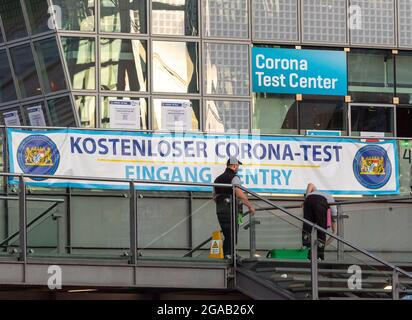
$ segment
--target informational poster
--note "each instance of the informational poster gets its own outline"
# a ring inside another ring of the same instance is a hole
[[[161,101],[161,130],[177,131],[181,131],[192,130],[192,113],[193,111],[191,103],[189,100],[170,100],[166,101]]]
[[[110,128],[119,129],[140,129],[140,101],[136,100],[109,100],[110,124]]]
[[[4,112],[3,114],[4,122],[6,126],[21,126],[21,124],[17,110],[13,110],[15,111]]]
[[[27,108],[27,111],[31,127],[32,126],[46,126],[46,123],[42,107],[41,105],[37,105],[39,106],[35,106]]]
[[[327,191],[334,194],[361,195],[399,194],[399,170],[397,144],[395,140],[390,140],[370,142],[338,137],[289,137],[234,135],[211,135],[171,133],[158,133],[72,129],[54,130],[38,132],[7,128],[10,172],[40,175],[113,178],[181,183],[210,183],[225,170],[228,156],[235,156],[244,163],[237,172],[243,186],[257,192],[299,194],[304,193],[309,182],[313,183],[322,191]],[[95,185],[85,181],[67,180],[39,177],[26,183],[40,186],[92,188],[129,188],[129,184],[98,181]],[[147,190],[177,190],[211,191],[208,187],[150,184],[140,184],[136,187]]]

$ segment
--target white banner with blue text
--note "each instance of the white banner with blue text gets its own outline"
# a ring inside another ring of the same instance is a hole
[[[304,193],[309,182],[314,183],[319,190],[328,191],[334,194],[355,194],[360,195],[399,194],[398,161],[397,146],[395,140],[364,142],[354,139],[318,137],[287,137],[240,135],[217,135],[158,133],[70,129],[35,131],[7,128],[10,171],[14,173],[21,173],[39,175],[109,178],[173,182],[185,182],[212,183],[216,177],[225,170],[228,157],[235,156],[244,164],[240,166],[238,173],[244,187],[248,188],[256,192],[298,194]],[[96,182],[37,178],[26,179],[28,184],[37,186],[120,189],[129,188],[127,183]],[[159,184],[137,184],[137,188],[147,190],[178,190],[209,191],[211,188],[187,186],[174,186]],[[17,183],[14,179],[9,183]]]

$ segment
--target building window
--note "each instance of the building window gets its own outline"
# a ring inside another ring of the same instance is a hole
[[[115,1],[109,0],[101,0],[100,7],[100,32],[141,33],[147,33],[146,20],[146,0],[119,0]]]
[[[25,0],[25,4],[32,34],[36,34],[51,31],[48,25],[51,16],[49,15],[48,10],[49,6],[46,0]]]
[[[256,39],[267,40],[274,41],[272,40],[289,41],[298,41],[298,0],[252,0],[253,10],[252,9],[253,17],[253,38]]]
[[[248,0],[202,0],[203,6],[203,33],[205,37],[230,38],[236,38],[247,39],[249,36],[248,9]]]
[[[196,131],[200,130],[200,100],[173,99],[164,98],[160,99],[153,99],[153,130],[172,131]]]
[[[400,103],[412,104],[412,54],[411,52],[400,52],[396,57],[396,96],[400,98]]]
[[[62,37],[61,40],[66,62],[70,77],[72,88],[78,90],[86,89],[87,90],[93,90],[96,88],[95,81],[96,77],[95,70],[96,72],[95,59],[95,40],[91,38]]]
[[[26,105],[23,106],[23,110],[24,118],[26,122],[27,125],[32,126],[49,126],[50,124],[47,114],[46,109],[43,102],[35,102],[37,103],[33,103]]]
[[[153,41],[153,91],[158,92],[183,93],[199,93],[199,80],[198,73],[199,63],[198,44],[194,42],[181,42],[159,41]]]
[[[357,102],[391,103],[394,95],[394,70],[393,57],[391,51],[381,50],[352,49],[348,56],[349,74],[348,73],[349,88],[348,86],[349,93],[352,97],[352,101]]]
[[[146,98],[132,97],[104,97],[101,99],[100,114],[100,126],[104,128],[110,128],[110,119],[109,100],[113,99],[122,100],[134,100],[139,101],[140,111],[139,109],[140,115],[139,114],[140,122],[140,130],[148,130],[148,103]]]
[[[2,50],[0,53],[0,103],[15,100],[17,99],[16,93],[12,76],[7,55],[6,51]]]
[[[412,107],[410,106],[401,106],[396,108],[397,127],[397,136],[400,137],[412,137]]]
[[[254,97],[252,113],[253,113],[252,126],[254,132],[264,134],[297,134],[297,105],[294,95],[286,95],[270,94],[256,93]]]
[[[395,0],[379,0],[375,1],[367,0],[350,0],[350,5],[353,7],[357,7],[361,8],[361,27],[353,28],[349,29],[351,36],[351,44],[360,44],[368,46],[371,45],[391,46],[395,45]]]
[[[343,98],[339,98],[324,96],[304,96],[303,101],[299,102],[299,109],[300,129],[302,134],[305,134],[305,130],[327,130],[346,131],[345,104]]]
[[[94,31],[95,9],[95,0],[52,0],[53,4],[60,7],[62,16],[61,27],[63,30],[84,31]]]
[[[7,41],[10,41],[25,37],[27,36],[27,31],[20,2],[15,0],[2,0],[0,3],[0,14],[4,29],[5,34]]]
[[[197,36],[198,34],[198,0],[152,0],[152,34],[174,35]]]
[[[94,96],[75,96],[75,103],[76,111],[80,120],[80,127],[95,128],[96,126],[96,97]]]
[[[69,96],[64,96],[64,97],[48,100],[48,106],[51,119],[53,126],[72,127],[76,127],[76,122],[75,120],[71,102]]]
[[[394,136],[394,106],[368,105],[362,105],[350,104],[351,120],[351,131],[350,135],[362,135],[362,132],[368,133],[382,133],[386,136]]]
[[[36,42],[35,41],[34,45],[38,59],[39,64],[40,68],[40,73],[42,77],[44,86],[47,93],[54,92],[66,89],[66,84],[63,70],[55,38],[45,40]]]
[[[240,44],[205,43],[204,47],[205,77],[204,90],[207,94],[222,95],[230,95],[249,96],[249,46]]]
[[[26,44],[21,46],[11,48],[10,53],[12,60],[14,70],[17,80],[21,95],[24,98],[38,95],[42,94],[36,69],[30,45]]]
[[[0,125],[17,126],[24,126],[25,124],[21,113],[19,107],[15,106],[17,107],[9,108],[4,110],[0,110]]]
[[[226,132],[230,131],[235,132],[250,132],[250,127],[249,123],[250,115],[250,103],[246,101],[230,101],[208,100],[205,105],[206,114],[205,125],[205,131],[210,132]]]
[[[128,91],[147,91],[147,45],[146,41],[125,39],[106,38],[102,38],[100,42],[100,52],[101,62],[100,69],[101,81],[100,86],[101,90]]]

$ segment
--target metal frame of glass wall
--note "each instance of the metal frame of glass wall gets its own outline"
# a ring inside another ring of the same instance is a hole
[[[74,105],[70,91],[69,85],[66,80],[66,88],[52,92],[47,92],[43,77],[41,68],[39,64],[39,57],[35,48],[35,44],[40,43],[40,41],[48,40],[52,39],[55,40],[61,65],[63,65],[64,60],[60,49],[60,45],[56,37],[56,31],[52,30],[38,33],[33,33],[27,12],[26,3],[24,0],[18,0],[22,10],[22,14],[27,32],[27,36],[15,40],[7,41],[7,36],[3,25],[3,21],[0,18],[0,31],[3,36],[4,42],[0,44],[0,51],[6,52],[8,60],[9,66],[13,81],[14,89],[16,91],[17,99],[12,101],[0,102],[0,110],[3,112],[11,110],[18,110],[22,121],[22,125],[29,125],[26,121],[27,117],[24,108],[29,105],[40,104],[44,107],[46,122],[49,123],[51,118],[48,106],[48,102],[52,100],[66,97],[70,100],[72,108]],[[21,91],[13,62],[11,52],[15,48],[20,48],[25,45],[29,45],[30,50],[34,60],[34,68],[40,87],[40,94],[28,97],[23,97]],[[68,78],[64,68],[62,68],[63,72],[61,76],[68,80]],[[50,0],[47,0],[48,5],[50,6]],[[75,112],[73,108],[71,112]]]
[[[160,15],[156,11],[159,5],[170,5],[170,1],[141,0],[145,3],[144,13],[145,33],[108,31],[103,29],[103,0],[94,0],[94,6],[88,5],[92,12],[88,22],[93,28],[89,26],[86,31],[58,29],[36,34],[32,33],[26,5],[29,0],[18,0],[21,6],[28,36],[0,44],[0,51],[6,51],[18,100],[0,103],[0,110],[18,109],[23,119],[22,124],[26,124],[23,107],[29,103],[41,102],[45,107],[49,100],[67,95],[70,99],[76,125],[82,126],[76,101],[80,97],[90,97],[95,100],[94,107],[94,120],[89,122],[90,126],[102,127],[103,97],[125,97],[145,99],[147,108],[147,129],[153,131],[155,118],[154,105],[156,99],[183,99],[194,100],[199,107],[198,116],[198,130],[204,132],[228,132],[227,126],[252,132],[257,128],[253,115],[255,95],[252,91],[251,66],[251,50],[253,46],[262,45],[314,47],[339,50],[350,47],[354,50],[362,48],[390,50],[399,49],[405,50],[412,49],[401,34],[400,25],[406,23],[403,14],[405,4],[403,0],[385,0],[381,7],[375,8],[390,16],[389,25],[381,27],[391,31],[386,38],[376,44],[363,37],[356,34],[357,30],[349,30],[346,17],[352,4],[370,6],[366,0],[359,0],[331,1],[332,5],[342,7],[342,12],[323,12],[324,8],[317,2],[312,0],[278,1],[265,1],[271,10],[288,10],[290,21],[294,20],[295,36],[283,37],[281,32],[288,33],[282,29],[269,38],[259,33],[266,23],[276,23],[276,16],[266,18],[258,23],[256,14],[266,7],[259,7],[261,0],[238,0],[234,1],[218,0],[204,0],[182,1],[177,5],[168,7],[180,9],[179,14],[188,15],[185,5],[190,2],[197,11],[192,19],[196,20],[195,35],[188,35],[185,29],[185,17],[179,33],[167,34],[154,31],[160,23],[157,19]],[[146,45],[145,78],[146,89],[139,91],[127,90],[115,91],[101,88],[102,58],[101,39],[114,39],[144,41]],[[154,63],[153,58],[155,46],[159,43],[168,41],[176,44],[193,43],[197,46],[195,57],[194,76],[197,82],[197,90],[190,92],[178,92],[174,90],[156,90]],[[68,63],[66,59],[62,41],[66,37],[94,39],[94,70],[95,80],[94,89],[87,88],[79,89],[73,86]],[[56,38],[67,86],[66,90],[46,94],[34,43],[50,38]],[[20,93],[10,53],[11,48],[29,43],[34,58],[39,80],[43,93],[36,97],[23,98]],[[222,55],[232,56],[232,67],[230,58],[222,62],[224,70],[232,77],[237,71],[247,82],[230,84],[231,78],[226,79],[210,76],[211,63],[209,59],[212,53],[217,61]],[[327,23],[336,18],[346,26],[335,32],[341,32],[341,38],[326,33],[324,39],[316,35],[318,24]],[[229,120],[219,129],[208,127],[209,105],[216,109],[222,109]],[[272,134],[297,134],[302,133],[299,113],[302,102],[297,101],[296,122],[296,129],[288,132],[268,132]],[[346,122],[342,129],[343,133],[350,134],[348,117],[348,104],[344,102],[343,118]],[[240,64],[246,60],[236,57],[236,53],[247,57],[247,72],[236,70],[235,66]],[[45,0],[49,5],[61,3],[80,3],[80,1],[64,0]],[[208,82],[223,82],[220,90],[210,91]],[[0,28],[5,41],[7,36],[0,20]],[[396,69],[394,75],[394,97],[396,97]],[[46,116],[50,124],[51,114],[46,107]],[[220,16],[214,16],[218,9],[224,13]],[[362,104],[371,101],[351,101]],[[239,119],[235,119],[236,113],[242,113]],[[303,105],[308,97],[303,96]],[[132,10],[127,6],[126,13]],[[241,13],[234,18],[234,13]],[[320,17],[326,15],[325,21]],[[224,88],[229,84],[230,89]]]

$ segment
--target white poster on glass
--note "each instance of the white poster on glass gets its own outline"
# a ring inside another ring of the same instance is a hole
[[[38,127],[46,126],[46,123],[43,111],[41,105],[37,105],[39,106],[35,106],[27,108],[27,111],[31,127],[32,126],[40,126]]]
[[[19,118],[18,111],[16,110],[12,111],[3,113],[4,122],[6,126],[21,126],[20,120]]]
[[[161,102],[161,130],[179,131],[192,130],[192,113],[193,111],[191,102],[188,100],[169,100]]]
[[[136,100],[109,100],[110,124],[110,128],[121,129],[140,129],[140,101]]]

